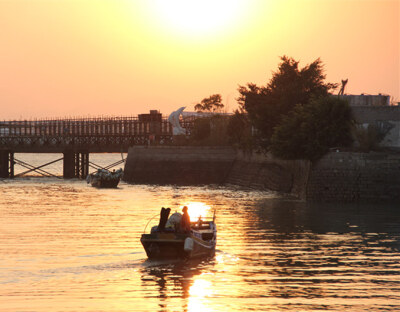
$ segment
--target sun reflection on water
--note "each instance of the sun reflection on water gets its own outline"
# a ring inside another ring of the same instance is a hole
[[[203,279],[196,279],[190,287],[189,292],[188,311],[192,312],[196,312],[213,311],[207,303],[207,298],[211,297],[212,293],[212,284],[210,281]]]
[[[200,217],[203,218],[210,217],[211,207],[208,205],[202,202],[190,202],[186,203],[180,207],[181,209],[185,206],[189,207],[188,208],[188,213],[190,217],[191,221],[195,221],[199,219]]]

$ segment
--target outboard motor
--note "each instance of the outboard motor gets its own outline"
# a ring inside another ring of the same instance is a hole
[[[166,208],[162,207],[160,214],[160,219],[158,227],[158,231],[163,231],[165,230],[165,226],[167,222],[171,209],[170,208]]]

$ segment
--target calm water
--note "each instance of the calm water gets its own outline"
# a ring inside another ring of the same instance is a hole
[[[94,189],[82,181],[51,178],[30,177],[0,181],[0,311],[230,311],[400,311],[400,211],[393,205],[308,205],[298,201],[282,198],[273,193],[249,191],[218,187],[168,187],[121,184],[118,189]],[[139,240],[149,219],[158,214],[161,206],[178,209],[182,204],[203,203],[216,210],[218,233],[216,256],[205,261],[175,262],[157,262],[147,260]],[[91,159],[105,165],[121,159],[121,155],[91,155]],[[59,157],[44,155],[37,157],[24,155],[24,160],[41,163]],[[47,170],[60,173],[61,163]]]

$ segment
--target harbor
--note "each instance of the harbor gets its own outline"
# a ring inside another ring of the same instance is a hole
[[[0,261],[1,311],[10,312],[24,310],[41,311],[153,311],[252,311],[256,310],[301,311],[325,310],[340,311],[400,310],[399,260],[399,236],[400,216],[396,205],[384,204],[308,204],[266,191],[251,191],[233,187],[203,186],[189,187],[121,184],[115,189],[96,189],[77,179],[69,180],[32,176],[23,178],[3,180],[0,184],[2,215],[0,222],[0,251],[3,256]],[[149,220],[155,216],[149,227],[157,225],[161,207],[170,207],[172,212],[181,211],[183,204],[205,207],[212,213],[215,208],[218,237],[215,256],[210,259],[194,259],[189,261],[163,260],[149,260],[140,242],[140,238]],[[95,161],[102,165],[118,160],[118,155],[105,155],[103,161],[98,154]],[[62,170],[59,165],[48,170]]]
[[[365,312],[400,311],[400,109],[399,42],[400,0],[339,1],[335,0],[153,0],[149,1],[79,0],[0,0],[0,312]]]

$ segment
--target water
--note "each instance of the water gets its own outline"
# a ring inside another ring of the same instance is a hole
[[[79,180],[63,180],[55,178],[29,177],[0,181],[0,311],[255,311],[400,311],[400,212],[395,205],[312,205],[282,197],[271,192],[249,191],[226,187],[184,187],[131,185],[123,183],[116,189],[96,189]],[[182,204],[202,203],[216,209],[218,232],[217,251],[215,257],[206,260],[176,261],[148,261],[139,240],[149,219],[158,214],[162,206],[178,209]],[[96,155],[98,162],[104,165],[117,161],[121,155]],[[40,163],[57,159],[57,155],[43,155],[36,160]],[[61,164],[48,171],[62,172]]]

